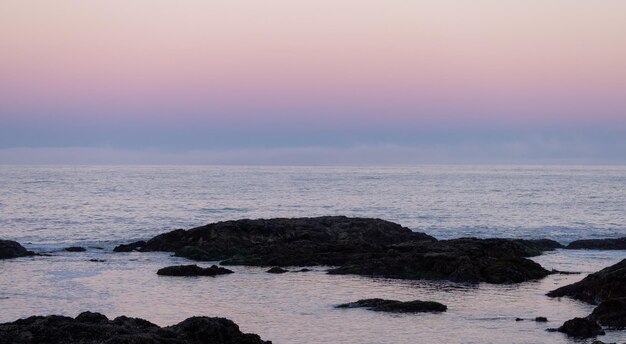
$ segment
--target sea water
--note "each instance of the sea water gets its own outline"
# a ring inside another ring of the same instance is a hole
[[[35,314],[61,314],[73,316],[84,310],[99,311],[110,317],[125,315],[144,318],[160,325],[169,325],[194,315],[221,316],[235,320],[245,332],[253,332],[277,343],[427,343],[573,343],[560,333],[546,333],[545,328],[559,326],[568,319],[589,314],[594,307],[568,298],[550,299],[544,293],[626,258],[626,251],[557,250],[534,259],[546,268],[582,272],[578,275],[553,275],[541,280],[512,285],[473,285],[431,281],[410,281],[325,274],[325,267],[314,267],[312,272],[274,275],[254,267],[234,267],[235,274],[220,277],[180,278],[157,276],[155,270],[168,265],[190,263],[166,253],[111,253],[116,244],[149,237],[176,228],[189,228],[217,221],[234,219],[332,215],[375,217],[392,221],[442,239],[466,236],[493,237],[550,238],[565,243],[578,239],[626,236],[626,167],[597,166],[447,166],[377,167],[101,166],[0,166],[0,238],[16,240],[33,250],[51,255],[0,261],[0,323]],[[448,312],[438,314],[396,315],[357,309],[335,309],[333,305],[370,297],[432,300],[448,304]],[[626,342],[626,331],[609,331],[601,340]],[[87,253],[68,253],[60,249],[73,244],[88,247]],[[548,316],[549,323],[515,322],[515,318],[531,319],[537,316]]]

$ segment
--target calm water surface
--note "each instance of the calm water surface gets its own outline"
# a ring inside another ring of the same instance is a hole
[[[155,271],[163,266],[189,262],[163,253],[111,253],[112,247],[119,242],[148,237],[175,228],[186,228],[226,219],[328,215],[337,214],[383,218],[441,238],[464,236],[497,237],[549,237],[565,243],[578,238],[626,236],[626,167],[545,167],[441,166],[389,168],[335,167],[82,167],[0,166],[0,237],[17,240],[40,252],[52,252],[51,256],[0,261],[0,321],[10,321],[34,314],[64,314],[74,316],[84,310],[100,311],[110,317],[124,314],[147,319],[161,325],[170,325],[193,315],[224,316],[236,321],[244,331],[256,333],[276,343],[417,343],[575,343],[561,334],[545,332],[546,327],[558,327],[564,320],[589,314],[593,307],[573,300],[547,298],[544,293],[626,258],[626,251],[576,251],[560,250],[535,258],[543,267],[583,272],[579,275],[555,275],[538,281],[506,286],[457,284],[448,282],[408,281],[329,275],[319,266],[309,273],[267,274],[260,268],[234,267],[235,274],[213,278],[177,278],[156,276]],[[332,306],[366,297],[433,300],[448,304],[449,311],[441,314],[393,315],[357,309],[339,310]],[[81,253],[58,252],[59,248],[72,244],[104,247]],[[625,332],[609,332],[602,341],[626,342]],[[513,319],[546,316],[551,321],[545,324]],[[103,259],[99,264],[88,259]]]

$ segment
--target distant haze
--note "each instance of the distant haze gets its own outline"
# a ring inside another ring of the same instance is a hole
[[[618,0],[474,0],[405,1],[335,0],[304,1],[116,0],[103,1],[87,0],[48,1],[3,0],[0,4],[0,163],[171,164],[370,164],[471,163],[626,164],[626,1]]]

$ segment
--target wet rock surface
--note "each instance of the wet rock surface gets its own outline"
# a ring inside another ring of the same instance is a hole
[[[214,276],[233,273],[233,271],[216,265],[211,265],[213,266],[207,268],[203,268],[197,265],[179,265],[177,266],[171,266],[160,269],[157,272],[158,275],[167,276]]]
[[[589,275],[579,282],[568,285],[549,292],[547,295],[551,297],[561,297],[566,296],[592,304],[598,304],[606,300],[617,298],[626,298],[626,258],[620,262],[616,264]]]
[[[588,317],[588,319],[595,321],[604,326],[606,326],[610,329],[618,330],[622,330],[626,329],[626,298],[621,298],[617,299],[611,299],[603,302],[598,305]]]
[[[379,299],[378,297],[373,299],[365,299],[354,302],[337,305],[336,308],[366,308],[373,311],[401,313],[440,312],[444,312],[447,310],[447,306],[437,302],[416,300],[403,302],[403,301]]]
[[[0,259],[7,259],[21,257],[30,256],[35,255],[35,252],[29,251],[17,242],[9,240],[0,240]]]
[[[444,279],[460,282],[515,283],[544,277],[551,273],[525,257],[535,256],[544,251],[562,247],[559,243],[549,240],[523,240],[466,238],[440,241],[423,233],[416,233],[400,225],[379,219],[350,218],[339,215],[313,218],[243,220],[219,222],[187,230],[181,229],[159,235],[145,242],[141,241],[116,247],[115,251],[163,251],[174,252],[178,256],[200,261],[223,260],[222,265],[274,266],[278,267],[327,265],[340,267],[329,272],[336,274],[353,274],[408,279]]]
[[[262,340],[257,334],[246,334],[241,332],[237,324],[225,318],[195,317],[189,318],[175,325],[162,328],[145,320],[123,316],[110,320],[102,314],[89,312],[83,312],[75,318],[55,315],[47,316],[34,316],[9,323],[0,324],[0,344],[33,344],[37,343],[64,344],[128,343],[157,344],[169,343],[176,344],[197,344],[204,343],[227,344],[253,344],[272,343]]]
[[[586,318],[575,318],[565,322],[562,326],[558,328],[558,332],[564,333],[571,337],[583,338],[587,338],[594,337],[600,335],[604,335],[605,333],[597,322],[590,320]]]
[[[606,250],[626,250],[626,236],[621,238],[611,239],[595,239],[577,240],[567,245],[566,249],[583,249]]]
[[[86,250],[86,248],[77,246],[71,246],[73,247],[68,247],[64,248],[64,251],[71,252],[85,252]]]
[[[266,271],[267,273],[280,274],[289,272],[289,270],[284,269],[280,267],[273,267]]]

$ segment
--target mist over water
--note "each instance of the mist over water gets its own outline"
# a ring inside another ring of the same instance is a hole
[[[411,281],[326,274],[324,266],[307,273],[267,274],[264,268],[235,266],[233,275],[215,277],[175,278],[155,275],[159,267],[190,262],[166,253],[111,253],[114,244],[147,238],[174,228],[188,228],[216,221],[245,218],[339,215],[383,218],[443,239],[464,236],[497,237],[552,238],[564,243],[581,238],[626,236],[626,167],[465,166],[375,167],[208,167],[179,166],[0,166],[0,238],[18,240],[29,248],[52,255],[0,261],[0,323],[36,314],[62,314],[72,316],[86,310],[102,312],[111,318],[122,315],[144,318],[160,325],[170,325],[193,315],[222,316],[236,321],[244,332],[253,332],[277,343],[411,343],[591,343],[591,340],[573,341],[559,333],[547,333],[546,328],[560,326],[566,319],[588,315],[594,307],[568,298],[550,299],[545,293],[626,258],[626,251],[586,251],[558,250],[533,258],[547,269],[582,272],[578,275],[551,275],[541,280],[512,285],[471,285],[440,281]],[[449,311],[441,314],[393,315],[358,309],[338,310],[333,305],[370,297],[404,300],[420,299],[438,301],[448,305]],[[625,331],[609,331],[600,339],[606,342],[625,342]],[[60,252],[62,247],[76,244],[88,247],[87,253]],[[545,315],[550,321],[546,324],[529,321],[515,322],[515,318],[533,319]]]

